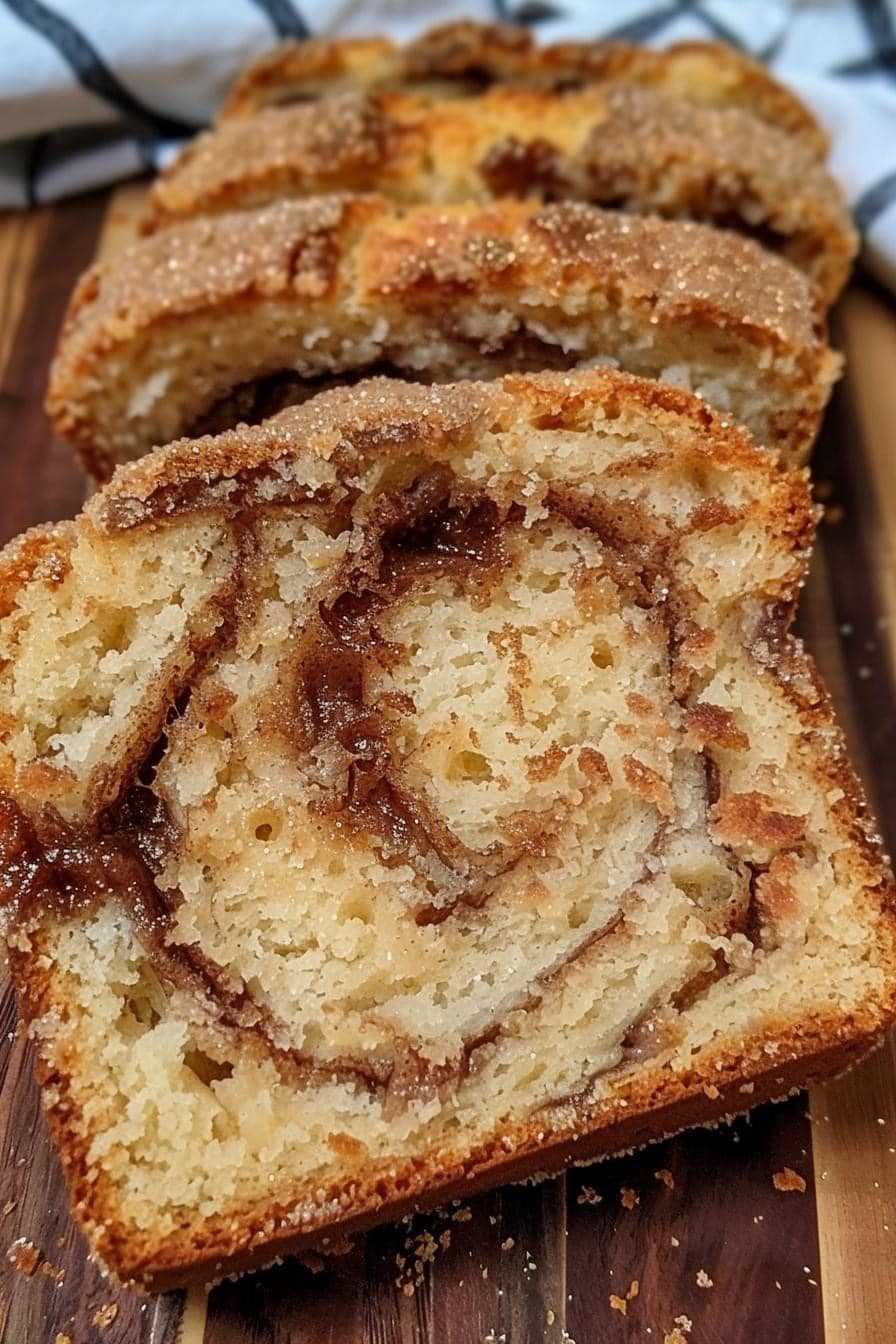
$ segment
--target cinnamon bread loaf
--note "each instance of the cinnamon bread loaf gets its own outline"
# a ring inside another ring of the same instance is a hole
[[[700,220],[744,232],[786,257],[810,275],[828,304],[840,293],[856,248],[856,237],[839,188],[803,141],[761,121],[740,108],[703,107],[647,87],[621,83],[594,86],[567,93],[499,86],[480,96],[446,99],[401,92],[334,97],[317,104],[268,108],[251,117],[232,119],[194,139],[162,174],[151,190],[152,228],[194,215],[256,207],[283,197],[338,191],[378,191],[403,203],[480,201],[508,195],[581,200],[629,211]]]
[[[625,216],[586,205],[504,201],[486,206],[413,207],[401,212],[380,198],[332,197],[280,203],[255,212],[189,221],[161,232],[89,271],[76,289],[51,377],[48,406],[59,432],[75,443],[89,472],[105,478],[116,464],[181,435],[257,419],[313,392],[321,378],[386,365],[412,378],[435,381],[604,362],[694,388],[794,465],[806,457],[837,369],[804,276],[748,239],[694,224]]]
[[[841,1068],[866,1051],[894,1016],[896,937],[892,885],[821,683],[788,629],[813,530],[808,486],[688,392],[603,369],[434,387],[375,380],[324,394],[261,425],[170,446],[120,470],[74,522],[29,533],[0,556],[0,869],[8,953],[75,1208],[97,1252],[120,1277],[156,1287],[218,1276],[300,1248],[328,1248],[353,1230],[484,1186],[628,1147],[745,1107]]]
[[[385,37],[328,39],[320,38],[284,43],[250,63],[235,83],[218,119],[250,115],[265,107],[312,100],[341,93],[404,89],[456,97],[481,90],[496,82],[562,90],[612,80],[644,85],[702,105],[740,107],[775,126],[801,137],[822,158],[827,151],[827,137],[808,108],[760,64],[725,43],[681,42],[659,51],[621,41],[562,42],[538,47],[530,30],[516,26],[459,21],[435,27],[402,46]]]

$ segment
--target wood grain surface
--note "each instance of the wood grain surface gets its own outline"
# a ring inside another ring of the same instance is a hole
[[[113,1288],[87,1259],[85,1244],[69,1218],[61,1175],[44,1126],[26,1043],[16,1034],[14,996],[3,986],[0,1018],[0,1344],[485,1344],[665,1344],[892,1344],[896,1337],[896,1060],[892,1044],[844,1079],[716,1130],[700,1131],[538,1186],[514,1186],[375,1232],[317,1273],[295,1262],[201,1293],[148,1298]],[[823,670],[890,847],[896,846],[896,707],[893,693],[896,656],[896,313],[881,293],[857,283],[841,303],[834,334],[848,355],[849,373],[835,396],[812,468],[826,510],[801,613],[801,631]],[[0,543],[30,524],[76,513],[86,488],[67,448],[52,436],[41,409],[47,369],[71,286],[92,255],[119,247],[132,236],[142,189],[132,187],[0,221]],[[787,1165],[806,1178],[806,1193],[776,1191],[771,1177]],[[21,1238],[40,1253],[33,1274],[13,1262]]]

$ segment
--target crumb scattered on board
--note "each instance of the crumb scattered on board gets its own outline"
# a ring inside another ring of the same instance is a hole
[[[772,1179],[775,1190],[786,1192],[792,1191],[804,1193],[806,1189],[806,1180],[792,1169],[785,1166],[782,1170],[774,1173]]]
[[[609,1304],[612,1309],[621,1313],[623,1316],[627,1314],[627,1303],[626,1299],[621,1297],[616,1294],[609,1294]]]
[[[117,1304],[113,1302],[104,1304],[100,1306],[93,1316],[93,1323],[101,1328],[106,1328],[113,1323],[118,1313],[118,1308]]]
[[[472,1220],[473,1214],[469,1206],[461,1205],[448,1209],[437,1209],[431,1216],[432,1221],[430,1225],[406,1236],[403,1245],[403,1252],[396,1253],[395,1262],[398,1272],[395,1283],[406,1297],[412,1297],[424,1281],[425,1267],[435,1259],[439,1249],[446,1250],[451,1246],[452,1230],[446,1226],[439,1227],[439,1220],[446,1220],[455,1223],[464,1223]],[[487,1277],[487,1269],[481,1277]]]
[[[582,1186],[577,1197],[577,1204],[582,1205],[590,1205],[595,1206],[602,1202],[602,1196],[589,1186]]]
[[[696,1277],[697,1286],[708,1289],[713,1287],[713,1281],[704,1269],[700,1268],[697,1272]]]
[[[41,1260],[41,1251],[33,1242],[24,1237],[20,1237],[13,1241],[7,1252],[7,1258],[17,1271],[29,1278],[34,1274]]]
[[[655,1178],[663,1183],[669,1190],[674,1190],[675,1186],[675,1181],[672,1172],[664,1168],[657,1170],[654,1174]]]
[[[635,1208],[639,1203],[639,1196],[635,1190],[628,1187],[622,1186],[620,1192],[621,1203],[625,1209],[630,1210]]]

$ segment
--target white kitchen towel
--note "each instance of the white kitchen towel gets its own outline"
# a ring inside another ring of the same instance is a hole
[[[832,168],[843,184],[863,235],[865,262],[896,292],[896,0],[593,0],[357,0],[56,0],[0,0],[0,209],[44,203],[163,165],[183,140],[210,119],[240,66],[281,38],[385,32],[403,41],[430,24],[466,17],[526,24],[544,41],[597,37],[635,40],[658,46],[688,38],[721,38],[764,60],[810,104],[833,138]]]

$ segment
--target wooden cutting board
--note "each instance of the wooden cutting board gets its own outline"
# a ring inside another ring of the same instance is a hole
[[[896,1337],[896,1053],[893,1042],[848,1077],[715,1131],[700,1131],[538,1186],[510,1187],[434,1215],[379,1230],[316,1275],[293,1263],[202,1293],[151,1298],[114,1290],[88,1261],[83,1240],[69,1218],[62,1181],[39,1108],[27,1044],[16,1034],[14,995],[3,985],[0,1024],[0,1344],[477,1344],[755,1344],[892,1344]],[[848,355],[848,371],[830,409],[813,468],[819,497],[826,507],[799,623],[833,694],[890,848],[896,847],[896,310],[869,283],[858,282],[839,306],[834,337]],[[131,187],[0,220],[0,543],[31,524],[76,513],[85,487],[66,447],[54,439],[40,410],[47,368],[72,282],[98,249],[106,253],[131,238],[143,188]],[[787,1166],[805,1178],[806,1191],[776,1191],[772,1176]]]

